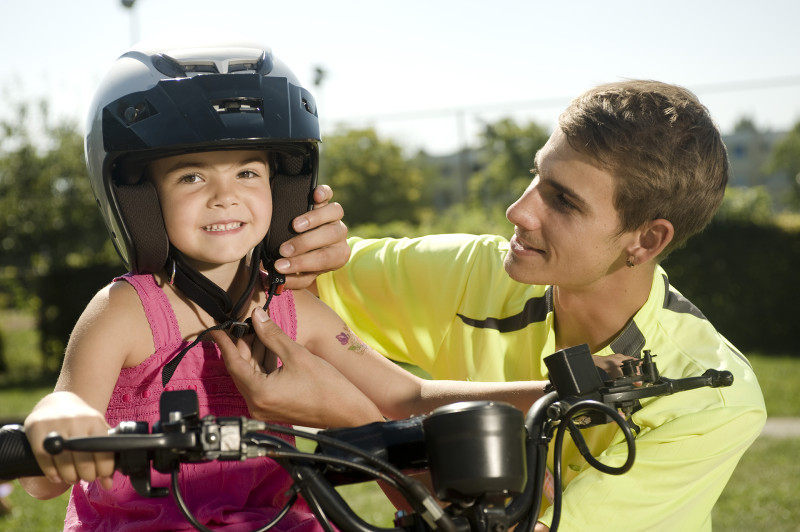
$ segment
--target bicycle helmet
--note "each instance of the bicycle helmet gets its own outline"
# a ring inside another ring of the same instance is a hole
[[[116,250],[132,273],[155,273],[169,266],[176,285],[220,322],[232,317],[249,294],[243,294],[238,305],[232,305],[223,291],[185,263],[179,251],[169,245],[155,188],[143,175],[147,164],[152,159],[179,153],[227,149],[264,149],[271,153],[273,210],[270,232],[254,251],[254,261],[270,268],[280,244],[292,235],[291,220],[311,207],[318,166],[319,123],[314,98],[299,82],[293,73],[263,45],[236,38],[202,36],[173,42],[165,40],[139,44],[119,57],[102,80],[91,105],[86,128],[85,153],[91,187]],[[254,285],[257,267],[252,267]]]
[[[275,200],[267,253],[277,259],[277,247],[288,237],[291,219],[309,208],[311,192],[315,184],[318,160],[317,143],[320,139],[318,119],[314,98],[298,81],[294,74],[263,45],[242,40],[203,38],[194,42],[140,44],[122,55],[113,65],[102,81],[91,105],[86,129],[85,148],[88,171],[93,191],[115,247],[127,267],[134,273],[153,273],[164,268],[168,253],[168,245],[155,192],[141,175],[145,164],[154,158],[181,152],[226,149],[266,149],[277,153],[272,181]]]

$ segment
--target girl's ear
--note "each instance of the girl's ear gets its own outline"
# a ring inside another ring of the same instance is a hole
[[[655,219],[643,225],[639,232],[638,236],[628,250],[628,256],[633,258],[634,264],[641,264],[659,256],[663,250],[672,240],[674,236],[674,228],[671,222],[665,219]]]

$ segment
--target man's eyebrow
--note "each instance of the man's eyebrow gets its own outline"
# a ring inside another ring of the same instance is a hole
[[[584,210],[588,207],[588,204],[578,192],[548,175],[542,176],[538,164],[538,157],[539,153],[538,152],[534,158],[534,162],[532,170],[538,177],[540,182],[546,186],[552,187],[562,194],[568,197],[577,208]]]
[[[544,182],[549,186],[555,189],[559,192],[570,198],[574,205],[583,211],[587,208],[588,204],[578,193],[571,188],[553,179],[545,179]],[[541,182],[541,175],[540,180]]]

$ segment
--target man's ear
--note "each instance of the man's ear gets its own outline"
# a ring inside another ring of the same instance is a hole
[[[660,218],[648,222],[641,227],[637,240],[631,245],[628,251],[629,256],[634,257],[634,264],[641,264],[659,256],[664,249],[672,240],[674,236],[674,228],[671,222],[665,219]]]

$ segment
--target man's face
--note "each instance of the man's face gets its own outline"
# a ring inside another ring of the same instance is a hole
[[[507,209],[507,217],[515,226],[515,233],[511,240],[511,246],[505,260],[505,268],[511,279],[530,284],[553,284],[563,288],[586,290],[605,280],[606,276],[624,266],[627,256],[625,249],[631,238],[631,233],[619,233],[620,221],[613,203],[615,179],[610,173],[598,167],[592,159],[572,149],[563,133],[558,129],[537,154],[534,179],[520,198]]]

